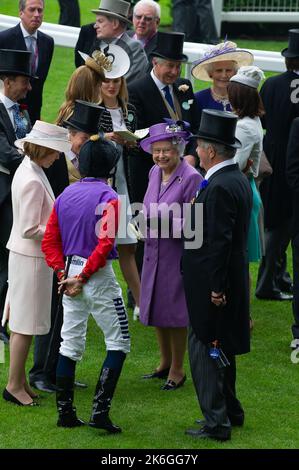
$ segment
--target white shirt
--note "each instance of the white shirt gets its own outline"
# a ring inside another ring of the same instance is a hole
[[[165,94],[163,90],[164,87],[168,85],[163,83],[156,77],[156,76],[154,73],[154,69],[152,69],[150,73],[152,78],[153,79],[161,94],[165,99]],[[174,96],[173,89],[173,85],[169,84],[168,86],[174,103]]]
[[[9,98],[0,92],[0,99],[6,109],[10,119],[13,126],[14,130],[16,130],[16,127],[14,122],[13,113],[12,107],[17,103],[13,101]]]
[[[234,158],[232,158],[227,160],[226,160],[219,163],[215,165],[207,171],[207,172],[204,179],[207,180],[216,172],[222,168],[227,166],[235,164]]]

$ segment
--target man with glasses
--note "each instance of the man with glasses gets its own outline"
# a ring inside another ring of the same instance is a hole
[[[133,11],[133,23],[134,29],[128,33],[132,38],[140,42],[148,58],[155,48],[157,41],[157,33],[160,22],[161,12],[161,8],[159,4],[153,0],[140,0],[135,4]]]

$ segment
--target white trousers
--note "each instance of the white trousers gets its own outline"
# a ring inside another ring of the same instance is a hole
[[[107,261],[107,265],[91,276],[87,283],[83,286],[82,293],[75,297],[63,296],[64,319],[61,332],[62,342],[60,348],[60,354],[69,358],[75,361],[80,361],[82,357],[85,347],[87,326],[89,314],[91,314],[102,331],[104,335],[107,350],[118,350],[127,353],[130,351],[130,338],[128,326],[128,319],[122,296],[121,289],[115,277],[112,265],[112,261]],[[87,260],[78,256],[73,256],[69,271],[69,277],[79,274],[82,270]]]

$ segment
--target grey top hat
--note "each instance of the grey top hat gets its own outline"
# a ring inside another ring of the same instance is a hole
[[[122,0],[101,0],[100,4],[98,9],[90,10],[96,14],[100,14],[117,18],[129,24],[133,24],[128,18],[130,6],[130,3]]]
[[[289,42],[288,47],[282,50],[281,53],[284,57],[291,58],[295,58],[299,57],[299,29],[292,29],[290,30],[289,31]]]

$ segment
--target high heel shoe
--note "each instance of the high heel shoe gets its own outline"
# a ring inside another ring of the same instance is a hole
[[[139,320],[140,314],[140,310],[138,306],[137,305],[134,307],[133,314],[133,320],[135,321]]]
[[[39,404],[33,401],[31,403],[25,404],[20,401],[9,392],[8,392],[6,388],[5,388],[2,395],[4,400],[11,402],[18,405],[19,406],[39,406]]]
[[[151,379],[155,378],[162,379],[167,378],[170,370],[170,368],[167,368],[159,371],[155,371],[151,373],[143,375],[142,378],[145,379]]]
[[[186,375],[177,383],[174,381],[170,379],[166,381],[166,382],[161,388],[161,390],[167,390],[167,391],[171,390],[175,390],[180,387],[183,386],[186,380]]]

